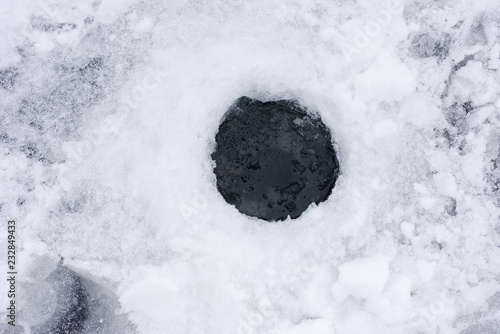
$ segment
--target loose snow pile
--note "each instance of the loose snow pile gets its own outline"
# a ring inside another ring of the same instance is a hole
[[[119,315],[112,330],[119,334],[130,320],[135,333],[494,333],[500,331],[500,171],[500,6],[493,1],[292,1],[138,1],[48,1],[3,4],[0,15],[0,209],[2,236],[6,236],[6,220],[17,220],[19,279],[31,284],[38,279],[33,269],[42,258],[53,264],[60,261],[111,300],[103,318]],[[328,201],[308,208],[298,219],[272,224],[242,215],[217,192],[212,158],[216,133],[224,112],[240,96],[264,100],[294,99],[318,114],[333,134],[342,172]],[[6,280],[1,279],[0,305],[7,305]],[[1,330],[16,333],[6,325],[5,311],[0,311]],[[7,249],[6,237],[0,238],[0,249]],[[6,273],[6,259],[0,267]]]

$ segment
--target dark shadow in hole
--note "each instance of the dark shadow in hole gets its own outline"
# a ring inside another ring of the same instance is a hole
[[[227,112],[216,136],[217,147],[211,158],[216,162],[215,172],[217,180],[217,188],[226,201],[234,206],[242,213],[269,221],[283,220],[288,217],[297,218],[313,203],[317,204],[327,199],[333,188],[339,173],[339,166],[329,130],[318,117],[308,114],[304,108],[292,101],[285,100],[265,102],[243,97],[237,100]]]

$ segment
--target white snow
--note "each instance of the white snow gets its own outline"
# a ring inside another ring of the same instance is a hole
[[[439,193],[446,196],[455,197],[457,193],[457,187],[456,183],[455,178],[451,173],[438,173],[434,175],[433,174],[433,179],[438,192]]]
[[[480,310],[484,311],[488,311],[488,305],[486,302],[490,297],[497,293],[500,288],[500,285],[496,282],[481,282],[475,286],[467,288],[464,292],[464,298],[472,303],[476,307]]]
[[[370,67],[356,78],[355,83],[355,90],[358,98],[365,101],[372,101],[376,102],[385,101],[398,101],[411,94],[416,89],[416,83],[414,74],[394,55],[386,51],[382,51],[378,56]]]
[[[432,279],[434,275],[434,273],[436,269],[436,262],[432,261],[418,260],[416,264],[419,277],[424,283],[429,283]]]
[[[500,5],[494,1],[296,1],[286,2],[262,0],[86,1],[53,0],[46,2],[19,1],[0,5],[0,249],[6,250],[5,221],[15,219],[18,225],[19,280],[29,281],[48,276],[36,264],[63,259],[70,268],[114,294],[121,306],[111,312],[127,315],[139,334],[174,333],[337,333],[460,333],[493,317],[500,290],[499,176],[499,67]],[[242,215],[217,193],[211,155],[215,144],[214,136],[225,112],[234,100],[243,95],[264,100],[294,98],[318,115],[331,130],[340,159],[341,174],[328,201],[312,206],[298,219],[272,224]],[[413,34],[450,35],[448,55],[419,58],[410,53]],[[468,37],[475,22],[483,23],[485,38],[474,42]],[[0,279],[0,310],[7,304],[5,279]],[[5,311],[0,311],[0,333],[5,327]],[[0,272],[7,273],[5,255],[0,262]],[[38,18],[47,28],[32,26]],[[60,24],[76,24],[64,31]]]
[[[431,126],[436,123],[443,118],[441,113],[439,109],[433,102],[431,98],[425,94],[420,93],[416,93],[409,96],[403,100],[401,107],[401,116],[403,117],[415,125],[424,128]]]
[[[397,124],[394,120],[390,119],[387,119],[379,121],[373,125],[373,133],[376,138],[384,138],[393,136],[397,134]]]
[[[379,297],[383,291],[389,276],[389,258],[384,255],[378,254],[373,256],[344,263],[338,267],[339,275],[339,279],[333,286],[333,293],[337,300],[344,301],[347,296],[351,296],[362,299],[371,300]]]

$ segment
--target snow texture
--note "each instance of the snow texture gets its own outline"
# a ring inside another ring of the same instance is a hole
[[[30,292],[29,284],[43,284],[53,269],[39,269],[39,263],[59,263],[78,276],[101,302],[89,317],[108,323],[107,333],[193,333],[349,333],[498,333],[500,329],[500,6],[498,1],[431,1],[217,0],[129,0],[35,1],[21,0],[0,5],[0,249],[7,250],[7,220],[17,220],[19,296],[18,323],[30,326],[45,319],[43,300],[62,297]],[[297,219],[270,224],[241,214],[218,194],[211,156],[222,116],[240,95],[264,101],[294,99],[319,116],[332,133],[342,172],[330,197],[325,202],[311,206]],[[0,333],[28,333],[21,328],[6,325],[7,281],[1,278],[0,293]],[[1,257],[0,272],[6,274],[6,258]]]

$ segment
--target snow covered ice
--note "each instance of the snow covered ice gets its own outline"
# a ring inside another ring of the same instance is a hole
[[[85,307],[84,316],[66,317],[57,330],[62,333],[301,333],[500,333],[500,171],[500,4],[495,1],[296,1],[232,0],[114,1],[22,0],[0,5],[0,209],[1,225],[0,333],[43,333],[60,314],[60,304]],[[335,141],[341,173],[327,201],[311,206],[298,218],[272,223],[242,215],[218,193],[211,155],[222,116],[241,95],[262,101],[295,100],[320,115]],[[7,326],[7,220],[17,221],[17,327]],[[58,274],[72,278],[62,284]]]

